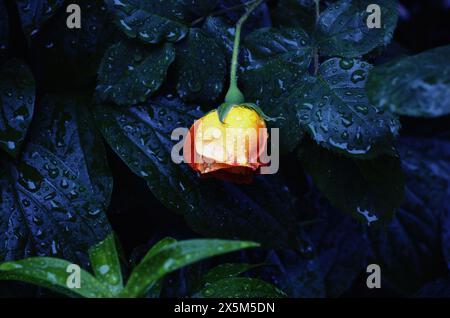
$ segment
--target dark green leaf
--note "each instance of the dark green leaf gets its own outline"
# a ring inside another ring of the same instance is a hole
[[[144,1],[136,0],[124,0],[120,1],[110,0],[106,0],[109,9],[115,16],[118,27],[130,38],[136,38],[145,43],[176,42],[185,37],[188,32],[188,28],[185,24],[186,14],[184,4],[184,0],[148,0]]]
[[[32,72],[24,62],[14,59],[5,63],[0,69],[0,109],[1,113],[0,118],[0,148],[14,157],[18,155],[33,116],[35,101],[35,83]]]
[[[404,182],[399,160],[393,157],[385,156],[370,160],[362,160],[343,157],[332,153],[316,145],[310,141],[305,141],[302,145],[298,154],[306,171],[312,176],[314,182],[334,206],[352,215],[356,218],[369,224],[376,221],[384,223],[391,218],[402,202],[404,189]]]
[[[231,58],[233,50],[234,39],[235,29],[229,24],[221,17],[208,17],[203,24],[202,29],[210,36],[215,38],[218,44],[223,47],[225,54],[226,52],[227,60]]]
[[[208,16],[217,6],[219,2],[219,0],[184,0],[185,4],[189,11],[193,13],[194,15],[202,17],[204,16]]]
[[[450,54],[450,46],[446,46],[435,49],[413,56],[399,59],[395,61],[376,67],[371,70],[367,85],[368,94],[372,102],[377,106],[381,108],[388,109],[401,115],[420,117],[435,117],[450,114],[450,66],[448,61]]]
[[[64,3],[64,0],[55,0],[51,1],[43,0],[16,0],[17,6],[19,13],[21,22],[25,35],[29,38],[33,37],[38,33],[45,22],[51,18]]]
[[[79,5],[81,12],[81,29],[70,29],[66,27],[66,21],[69,15],[63,7],[53,18],[44,25],[41,30],[33,39],[28,50],[37,77],[36,81],[40,83],[40,87],[50,91],[65,90],[91,89],[96,80],[98,67],[106,49],[116,42],[116,28],[109,14],[106,9],[103,1],[73,0],[69,3]]]
[[[279,60],[291,62],[306,70],[311,63],[313,50],[309,36],[306,32],[299,28],[285,28],[281,29],[269,28],[265,28],[254,31],[245,38],[244,45],[248,50],[249,56],[249,68],[259,68],[268,62]]]
[[[171,44],[165,44],[164,46],[156,48],[146,48],[127,42],[119,42],[107,50],[99,69],[99,84],[97,87],[97,94],[101,100],[113,102],[119,105],[130,106],[144,101],[152,95],[161,85],[165,79],[168,68],[175,58],[175,50]]]
[[[0,0],[0,62],[6,54],[9,46],[9,20],[7,11],[4,0]]]
[[[239,276],[241,274],[261,265],[259,264],[232,263],[226,263],[217,266],[207,272],[202,278],[202,284],[205,285],[215,282],[222,279],[230,278]]]
[[[370,253],[368,236],[365,230],[367,226],[349,216],[342,214],[339,210],[332,208],[326,200],[323,200],[323,196],[313,190],[305,199],[312,203],[316,212],[313,217],[318,221],[305,227],[305,231],[307,231],[314,248],[313,252],[320,267],[320,276],[322,276],[327,297],[339,297],[353,286],[356,280],[360,275],[366,269]]]
[[[39,110],[30,131],[31,138],[24,148],[22,155],[16,164],[3,161],[0,167],[0,241],[4,242],[0,249],[0,259],[12,260],[37,255],[57,255],[80,264],[87,264],[85,253],[90,246],[102,239],[110,230],[104,211],[109,203],[112,186],[112,181],[106,161],[102,141],[92,122],[86,101],[75,100],[70,96],[53,97],[49,96],[41,101]]]
[[[232,278],[227,278],[216,281],[210,284],[202,290],[201,290],[197,296],[201,298],[281,298],[286,297],[285,293],[277,288],[273,285],[259,279],[240,277],[234,277]]]
[[[349,155],[357,157],[373,157],[385,153],[393,153],[392,139],[399,129],[399,122],[392,114],[386,113],[371,105],[368,100],[365,93],[365,81],[371,66],[366,63],[357,60],[333,58],[325,62],[320,66],[317,78],[309,78],[299,83],[295,88],[288,92],[280,102],[276,104],[282,116],[283,111],[289,108],[296,108],[297,118],[301,124],[311,135],[316,142],[327,148]]]
[[[207,258],[239,250],[258,246],[258,244],[252,242],[236,241],[212,240],[192,240],[188,241],[175,242],[163,248],[153,256],[146,259],[134,269],[127,284],[123,294],[125,296],[133,296],[137,297],[145,293],[148,287],[169,273],[186,266]]]
[[[201,117],[202,113],[192,107],[185,105],[178,100],[159,99],[148,104],[126,109],[105,105],[96,107],[95,112],[96,120],[106,139],[113,149],[135,174],[145,179],[149,187],[158,199],[172,210],[183,215],[190,227],[204,235],[222,238],[237,238],[257,241],[273,246],[296,246],[297,226],[293,198],[284,184],[274,176],[262,176],[254,180],[253,184],[240,186],[211,179],[200,179],[187,164],[175,164],[171,159],[172,148],[179,141],[171,141],[170,137],[174,129],[180,127],[190,127],[196,119]],[[261,197],[261,193],[267,194]]]
[[[448,270],[442,259],[442,246],[448,246],[448,242],[441,234],[449,231],[441,221],[448,209],[449,195],[450,165],[450,145],[448,141],[431,140],[419,138],[401,138],[398,143],[398,148],[401,155],[406,184],[405,191],[405,197],[401,208],[386,228],[374,229],[369,233],[374,252],[382,269],[384,278],[401,293],[408,294],[415,291],[425,283],[447,274]],[[389,185],[386,180],[383,186]]]
[[[116,294],[123,289],[123,283],[120,263],[115,243],[115,239],[113,234],[110,234],[102,241],[89,249],[89,257],[93,271],[97,279],[108,287],[112,294]]]
[[[326,10],[321,13],[318,25],[317,35],[317,40],[321,54],[328,56],[338,56],[350,58],[354,57],[358,57],[370,52],[377,47],[386,45],[391,41],[397,22],[397,0],[379,0],[375,2],[371,0],[340,0],[335,3],[330,5]],[[369,29],[367,23],[367,19],[370,14],[366,10],[370,4],[376,4],[380,6],[381,10],[381,28],[375,28]]]
[[[209,37],[205,32],[199,29],[191,29],[188,38],[176,48],[177,52],[176,68],[177,74],[177,88],[178,94],[182,99],[187,101],[207,104],[214,103],[223,92],[225,77],[227,73],[225,55],[217,43],[214,38]]]
[[[281,108],[279,104],[283,95],[295,88],[296,84],[301,81],[306,79],[304,71],[292,63],[281,60],[277,60],[266,63],[262,68],[248,70],[242,73],[240,80],[248,102],[255,102],[269,116],[275,118],[281,118],[272,125],[280,129],[280,140],[282,148],[288,151],[293,151],[303,137],[303,131],[297,118],[295,108],[291,107]]]
[[[309,31],[313,31],[315,24],[315,0],[279,0],[273,10],[271,10],[271,14],[273,21],[276,26],[293,27],[299,27]]]
[[[66,261],[61,259],[45,257],[34,257],[12,262],[8,262],[0,264],[0,280],[17,280],[30,283],[54,290],[61,293],[71,296],[78,295],[84,297],[92,298],[111,297],[112,295],[105,286],[98,281],[89,273],[83,270],[80,273],[80,288],[74,288],[70,289],[67,284],[70,274],[67,270],[72,263]]]

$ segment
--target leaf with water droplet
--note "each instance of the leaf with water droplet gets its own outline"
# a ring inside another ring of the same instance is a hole
[[[184,0],[148,0],[144,1],[134,0],[123,0],[119,1],[111,0],[106,0],[108,10],[114,15],[117,26],[130,38],[136,38],[145,43],[151,44],[165,42],[177,42],[184,38],[187,34],[189,29],[186,23],[188,16],[185,5]]]
[[[353,157],[372,158],[385,153],[389,154],[396,153],[393,149],[393,138],[398,134],[399,122],[395,116],[387,112],[383,112],[369,103],[365,93],[365,80],[371,67],[366,63],[356,60],[334,58],[324,62],[319,69],[317,78],[309,77],[299,83],[280,98],[275,106],[282,112],[295,107],[300,125],[307,130],[315,141],[325,147]]]
[[[47,21],[61,8],[64,3],[64,0],[54,0],[50,1],[46,0],[17,0],[16,3],[20,18],[21,23],[26,37],[29,39],[35,36],[40,30],[40,29],[44,24]]]
[[[273,298],[282,298],[286,297],[286,294],[275,286],[262,280],[254,278],[242,277],[233,277],[231,278],[227,278],[216,281],[210,284],[199,292],[195,297],[202,298]]]
[[[337,156],[329,151],[317,145],[312,140],[305,140],[301,145],[298,156],[308,174],[310,174],[315,184],[334,206],[351,215],[365,224],[374,225],[388,222],[399,208],[403,198],[404,188],[404,181],[399,159],[391,156],[384,156],[374,159],[356,159]]]
[[[203,31],[199,29],[191,29],[188,38],[176,47],[177,57],[175,65],[177,80],[177,91],[179,96],[186,101],[212,105],[221,95],[224,89],[225,78],[227,73],[225,55],[215,39],[209,36]]]
[[[84,90],[91,85],[95,85],[98,67],[106,49],[116,42],[117,35],[116,28],[107,10],[103,1],[85,1],[80,0],[70,2],[80,6],[81,14],[81,29],[69,29],[66,25],[66,21],[69,15],[63,7],[48,21],[42,27],[38,36],[34,37],[28,50],[31,61],[36,61],[34,64],[37,80],[45,91],[66,91],[68,87],[74,90]]]
[[[303,30],[299,28],[283,28],[279,29],[273,28],[263,28],[250,33],[245,39],[243,45],[247,50],[247,59],[246,68],[251,69],[263,67],[265,63],[280,60],[294,63],[298,67],[306,70],[309,66],[312,60],[313,50],[309,35]]]
[[[106,157],[101,138],[93,124],[88,106],[89,99],[79,97],[75,99],[70,96],[46,96],[40,102],[40,108],[30,129],[30,137],[23,149],[20,159],[14,162],[3,161],[0,166],[0,189],[1,193],[0,208],[0,240],[5,243],[0,247],[0,260],[11,260],[35,255],[42,256],[62,256],[81,265],[86,265],[87,261],[85,254],[88,247],[102,239],[110,230],[106,215],[102,212],[108,206],[112,188],[112,180],[106,161]]]
[[[114,234],[110,234],[102,241],[89,249],[89,257],[94,274],[97,279],[108,286],[112,294],[118,294],[123,288],[123,284],[121,268],[118,254],[115,242]]]
[[[372,0],[340,0],[335,3],[329,5],[327,9],[320,14],[316,35],[317,41],[321,54],[328,56],[355,57],[359,57],[367,53],[380,46],[386,46],[391,40],[396,27],[398,18],[397,11],[397,1],[389,0],[378,0],[376,3],[381,7],[381,28],[369,28],[367,22],[368,17],[372,13],[367,12],[368,5],[375,3]]]
[[[74,288],[70,289],[67,284],[70,273],[66,272],[73,264],[68,261],[56,258],[42,257],[36,257],[15,261],[7,262],[0,264],[0,280],[17,280],[38,285],[72,297],[80,296],[90,298],[112,297],[112,295],[104,285],[99,282],[88,272],[82,269],[80,272],[80,288]]]
[[[6,62],[0,69],[0,106],[2,114],[0,117],[0,148],[14,157],[18,155],[32,119],[35,105],[35,83],[33,75],[30,68],[22,61],[17,59],[13,59]]]
[[[96,89],[96,93],[100,100],[111,102],[124,106],[130,106],[143,102],[156,92],[166,78],[166,74],[169,67],[175,59],[175,50],[171,44],[166,44],[160,47],[149,48],[128,42],[122,41],[117,43],[107,50],[98,71],[98,85]]]
[[[133,297],[142,297],[150,286],[168,274],[180,268],[211,257],[228,253],[240,250],[260,246],[256,243],[243,241],[230,241],[213,239],[207,240],[197,239],[177,242],[167,245],[157,251],[149,257],[147,257],[139,264],[135,268],[131,274],[122,296]]]
[[[251,186],[230,184],[217,180],[199,178],[187,164],[173,162],[171,155],[172,149],[179,141],[169,139],[175,128],[183,127],[187,130],[202,114],[197,108],[185,104],[178,99],[158,98],[141,105],[125,109],[108,105],[98,105],[94,110],[96,121],[109,145],[136,175],[144,179],[158,200],[171,210],[184,216],[189,226],[196,231],[205,235],[223,238],[238,238],[252,240],[275,246],[296,246],[298,236],[293,195],[289,191],[281,180],[275,176],[257,176]],[[125,127],[132,127],[131,131]],[[261,197],[261,192],[266,195]]]
[[[378,66],[371,70],[367,85],[367,91],[370,99],[374,104],[382,109],[388,109],[400,115],[419,117],[436,117],[450,114],[450,66],[448,61],[450,54],[450,46],[444,46],[421,53],[417,55],[398,59],[392,62]]]
[[[297,83],[303,81],[305,74],[303,70],[293,63],[281,60],[275,60],[267,63],[261,68],[247,70],[241,74],[240,80],[247,102],[255,102],[268,116],[279,119],[270,125],[280,129],[281,135],[280,139],[282,150],[291,151],[298,145],[303,136],[303,131],[296,117],[295,107],[289,107],[283,108],[279,107],[279,101],[281,97],[295,87]]]
[[[372,244],[372,249],[378,257],[378,263],[382,269],[384,279],[397,290],[401,290],[405,293],[413,293],[426,283],[440,276],[447,275],[450,262],[449,227],[450,171],[450,143],[444,140],[425,138],[400,138],[397,144],[402,161],[402,167],[405,177],[405,197],[401,207],[392,220],[385,228],[371,228],[369,234]],[[390,184],[385,180],[384,187]]]

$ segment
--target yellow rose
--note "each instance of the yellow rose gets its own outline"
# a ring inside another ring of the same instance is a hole
[[[253,109],[240,104],[231,108],[223,120],[221,122],[217,110],[213,111],[196,121],[192,127],[184,146],[184,154],[186,162],[196,171],[205,176],[211,176],[230,181],[241,183],[250,183],[253,175],[259,168],[262,164],[260,161],[260,155],[266,150],[268,136],[266,124],[263,118]]]

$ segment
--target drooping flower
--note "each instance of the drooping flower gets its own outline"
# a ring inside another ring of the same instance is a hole
[[[260,159],[267,146],[268,133],[265,121],[255,110],[245,105],[238,105],[230,108],[221,122],[219,116],[219,112],[215,110],[196,121],[190,130],[184,146],[184,152],[185,160],[192,168],[203,176],[217,177],[221,179],[239,183],[250,183],[254,174],[263,164]]]

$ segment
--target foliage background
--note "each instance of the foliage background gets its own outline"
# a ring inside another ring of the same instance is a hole
[[[170,168],[164,170],[171,178],[156,173],[144,179],[137,176],[95,130],[103,125],[92,122],[91,110],[100,118],[107,113],[90,106],[91,97],[95,95],[97,70],[107,48],[125,37],[112,22],[113,18],[100,1],[79,1],[83,11],[83,30],[75,33],[58,26],[65,25],[64,1],[54,1],[54,11],[45,16],[39,7],[39,1],[7,1],[0,1],[0,39],[8,38],[7,45],[0,47],[0,61],[5,65],[14,65],[9,58],[21,58],[32,68],[36,90],[34,119],[23,142],[25,151],[14,154],[1,152],[2,197],[0,217],[1,241],[0,259],[14,259],[32,255],[59,255],[88,266],[85,254],[87,247],[101,239],[113,228],[122,244],[125,271],[137,262],[150,245],[167,235],[182,239],[204,236],[253,239],[265,243],[265,248],[252,252],[246,251],[189,267],[173,275],[165,282],[164,297],[178,297],[189,294],[201,273],[216,264],[226,261],[265,263],[270,265],[254,269],[251,274],[272,282],[294,297],[401,296],[450,296],[448,269],[450,250],[448,229],[450,225],[448,206],[450,169],[449,117],[425,118],[401,116],[401,137],[395,142],[401,156],[406,186],[401,208],[385,227],[369,227],[331,205],[309,176],[313,170],[319,176],[328,174],[312,163],[325,158],[327,167],[333,170],[340,187],[359,189],[384,189],[377,200],[390,207],[390,202],[400,199],[398,192],[388,193],[396,179],[390,169],[382,171],[382,177],[359,180],[353,174],[355,167],[349,159],[315,148],[308,136],[303,140],[301,161],[293,152],[283,155],[280,174],[275,177],[260,178],[252,186],[236,187],[212,181],[192,183],[197,189],[175,194],[170,190],[187,180]],[[364,57],[375,66],[403,55],[412,55],[450,43],[449,2],[444,0],[424,1],[401,1],[398,25],[392,43]],[[166,81],[150,104],[156,117],[154,125],[159,121],[167,124],[171,111],[188,125],[200,115],[200,109],[184,105],[173,95],[187,90],[189,102],[205,111],[214,107],[222,92],[214,87],[202,87],[201,91],[188,85],[190,76],[198,71],[204,57],[215,48],[207,40],[192,48],[193,55],[179,53],[187,49],[181,45],[175,48],[185,61],[178,59],[169,69]],[[78,182],[89,185],[88,193],[71,200],[58,198],[64,216],[47,224],[49,210],[54,213],[55,206],[43,206],[36,202],[36,214],[24,203],[14,205],[30,184],[22,177],[37,174],[27,168],[29,164],[51,170],[64,165],[75,171],[74,191]],[[274,0],[260,10],[248,24],[245,32],[280,23],[275,14],[279,1]],[[55,296],[48,291],[17,283],[0,282],[0,296]],[[382,290],[372,291],[365,287],[365,267],[371,263],[381,264],[383,272]],[[29,25],[19,18],[29,3],[35,3],[34,12],[43,16],[38,32],[33,33],[37,15],[30,17]],[[211,81],[227,73],[226,66],[219,63],[205,66]],[[2,73],[2,93],[9,93],[5,78],[12,78],[18,68]],[[176,205],[197,201],[198,207],[183,216],[185,209]],[[325,193],[340,198],[347,197],[334,184]],[[134,133],[153,132],[135,122]],[[225,15],[230,27],[240,11]],[[143,102],[129,97],[124,94],[125,105]],[[229,6],[240,1],[219,1],[218,6]],[[126,109],[104,104],[119,114]],[[69,144],[65,149],[58,148],[58,141]],[[193,20],[205,12],[192,12]],[[107,130],[106,139],[114,134],[114,130]],[[133,115],[145,116],[138,108]],[[347,206],[346,202],[338,202],[335,206]],[[59,161],[55,165],[51,159],[54,155]],[[361,199],[354,190],[354,201]],[[34,96],[34,92],[24,90],[25,94]],[[186,75],[189,80],[177,82]],[[36,158],[32,154],[38,152],[42,157]],[[133,159],[126,162],[133,168]],[[103,158],[107,158],[108,167],[104,165]],[[169,47],[163,53],[171,55]],[[59,232],[66,227],[69,233]],[[226,44],[223,53],[217,53],[227,55]],[[253,84],[245,90],[250,93]],[[107,101],[110,96],[99,97]]]

